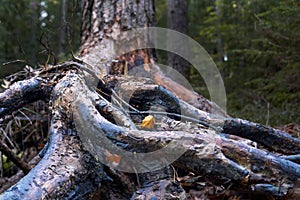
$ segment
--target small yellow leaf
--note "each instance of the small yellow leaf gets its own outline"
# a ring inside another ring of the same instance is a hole
[[[8,81],[4,79],[3,80],[3,84],[1,85],[4,89],[8,89],[11,83]]]
[[[153,129],[155,122],[155,120],[153,116],[151,115],[149,115],[145,117],[142,122],[142,128],[144,128]]]

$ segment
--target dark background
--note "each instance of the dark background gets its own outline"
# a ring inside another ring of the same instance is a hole
[[[228,101],[228,113],[233,116],[274,126],[279,126],[290,123],[300,123],[300,5],[299,1],[251,0],[212,0],[208,1],[189,0],[188,13],[188,35],[201,44],[213,58],[221,73],[225,83]],[[28,65],[34,68],[49,63],[60,62],[71,58],[71,51],[76,51],[80,41],[80,34],[81,0],[75,0],[62,1],[56,0],[40,1],[34,0],[0,0],[0,79]],[[189,73],[189,79],[196,91],[209,98],[208,93],[204,83],[194,69],[190,66]],[[167,27],[167,1],[156,0],[157,24],[162,27]],[[159,52],[159,63],[167,63],[166,52]]]

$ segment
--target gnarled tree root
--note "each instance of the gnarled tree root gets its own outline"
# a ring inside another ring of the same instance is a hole
[[[90,90],[85,81],[80,75],[69,73],[53,88],[50,98],[52,103],[52,116],[49,134],[49,140],[42,159],[24,178],[1,195],[0,199],[40,199],[55,198],[76,199],[89,198],[91,194],[96,195],[103,195],[103,188],[108,189],[110,184],[117,184],[115,180],[122,180],[123,189],[114,189],[120,198],[140,199],[153,197],[164,198],[173,197],[177,199],[185,199],[186,195],[182,187],[172,179],[172,173],[168,167],[154,166],[149,160],[140,158],[139,162],[131,163],[131,156],[154,151],[170,145],[177,149],[186,149],[185,153],[178,158],[174,155],[174,151],[168,151],[161,155],[161,163],[170,163],[193,172],[194,174],[214,178],[214,182],[221,184],[226,180],[230,180],[235,186],[244,189],[251,186],[252,190],[272,193],[276,196],[287,195],[290,189],[295,187],[300,177],[300,166],[297,164],[272,153],[255,148],[239,141],[226,138],[221,135],[218,129],[211,128],[220,125],[220,118],[224,123],[221,130],[227,134],[233,134],[255,140],[255,136],[247,136],[263,132],[264,136],[256,140],[271,149],[285,153],[297,153],[300,145],[299,140],[289,136],[284,132],[231,118],[215,117],[188,104],[177,98],[165,89],[153,83],[138,86],[125,84],[121,87],[123,94],[135,92],[135,98],[127,100],[133,102],[136,97],[142,101],[146,98],[151,100],[151,93],[164,108],[170,112],[176,111],[176,106],[180,104],[191,119],[191,123],[185,122],[190,120],[177,121],[176,117],[166,114],[165,119],[175,123],[175,127],[165,122],[166,131],[150,130],[138,130],[127,109],[122,108],[121,102],[113,105],[101,96]],[[0,98],[3,100],[0,104],[2,116],[28,103],[45,97],[43,88],[43,80],[33,78],[29,81],[33,87],[26,88],[22,87],[22,82],[17,83],[4,93],[0,94]],[[121,166],[130,171],[134,170],[131,166],[141,166],[145,165],[153,168],[152,172],[144,172],[136,175],[137,180],[132,182],[134,174],[123,173],[115,170],[115,166]],[[279,138],[289,144],[285,150],[280,151],[278,142]],[[98,143],[106,139],[116,146],[107,148],[104,143],[99,147]],[[41,97],[35,96],[28,100],[27,96],[21,96],[25,94],[43,94]],[[88,141],[82,137],[83,133],[95,139]],[[112,149],[117,151],[113,155],[119,159],[110,159]],[[93,156],[100,161],[105,161],[109,168],[95,160]],[[153,91],[158,89],[163,95],[158,96]],[[127,154],[117,154],[122,150],[126,150]],[[298,191],[294,189],[294,195],[299,197]],[[73,118],[79,126],[75,128]],[[205,122],[209,126],[205,126],[199,122]],[[9,107],[13,102],[18,102],[13,106]],[[142,95],[148,91],[149,96]],[[243,132],[237,130],[242,127]],[[166,100],[172,103],[167,105]]]

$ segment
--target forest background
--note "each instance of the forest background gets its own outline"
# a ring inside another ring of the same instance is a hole
[[[202,45],[215,61],[222,75],[225,84],[227,95],[227,111],[230,115],[273,126],[280,126],[291,123],[300,124],[300,3],[294,0],[275,1],[247,0],[234,1],[230,0],[214,0],[208,1],[188,0],[188,35]],[[8,83],[4,81],[5,77],[23,68],[27,65],[35,68],[41,65],[52,64],[71,59],[71,51],[76,51],[80,43],[81,5],[81,0],[46,0],[0,0],[0,79],[2,86],[0,91],[4,89]],[[196,91],[208,98],[209,94],[203,80],[191,67],[189,71],[189,79]],[[167,1],[156,0],[156,7],[157,27],[167,27]],[[159,51],[159,63],[167,64],[167,56],[166,52]]]

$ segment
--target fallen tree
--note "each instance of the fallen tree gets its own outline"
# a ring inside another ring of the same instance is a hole
[[[115,41],[120,39],[121,32],[136,27],[147,27],[152,25],[154,13],[154,5],[152,0],[117,2],[95,0],[85,1],[82,22],[82,43],[78,56],[69,61],[53,66],[46,66],[33,72],[28,79],[16,82],[0,95],[0,117],[2,118],[30,103],[40,100],[45,101],[51,108],[51,119],[48,142],[39,156],[42,158],[33,169],[27,164],[15,158],[15,163],[26,175],[17,183],[1,194],[0,199],[89,199],[93,198],[114,199],[185,199],[190,197],[195,189],[202,192],[198,198],[207,198],[211,193],[208,189],[213,187],[214,195],[225,195],[225,191],[239,191],[248,195],[261,194],[266,196],[299,198],[300,192],[297,188],[299,184],[300,170],[298,155],[300,148],[300,140],[282,131],[244,120],[232,118],[214,103],[187,89],[166,76],[155,63],[155,55],[152,49],[143,48],[118,55],[111,54]],[[142,70],[132,75],[127,71],[142,65]],[[1,145],[0,150],[10,155],[9,149]],[[139,43],[140,39],[133,38],[134,44]],[[145,121],[145,117],[150,115],[152,120]],[[124,40],[132,40],[128,34]],[[183,152],[178,156],[177,151]]]

